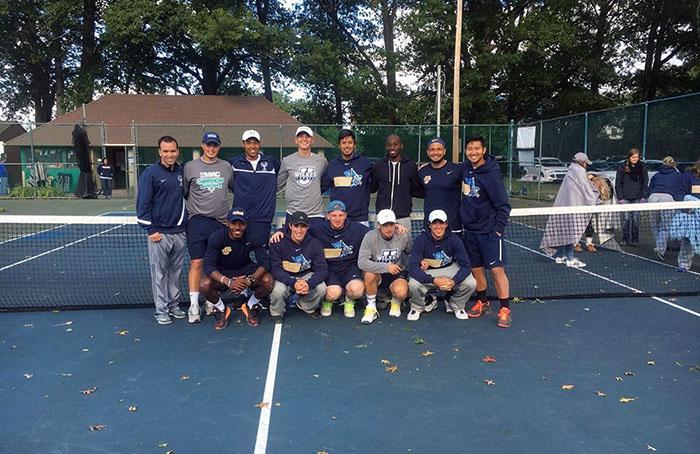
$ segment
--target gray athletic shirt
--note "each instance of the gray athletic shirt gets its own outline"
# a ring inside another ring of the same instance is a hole
[[[293,154],[283,158],[277,180],[277,192],[285,188],[286,210],[289,214],[299,210],[310,216],[318,217],[323,215],[323,206],[321,190],[321,177],[329,163],[325,158],[314,153],[307,157],[303,157],[297,152]]]
[[[224,223],[229,209],[227,198],[229,190],[233,191],[233,171],[231,165],[226,161],[218,159],[212,163],[204,162],[201,158],[186,163],[183,170],[184,186],[184,195],[186,199],[186,207],[190,216],[199,215],[214,218]]]
[[[410,236],[408,234],[400,235],[397,233],[389,240],[384,239],[379,231],[375,229],[367,233],[363,239],[358,255],[358,267],[362,270],[377,274],[388,273],[388,263],[394,263],[400,265],[404,270],[407,269],[408,259],[412,245]]]

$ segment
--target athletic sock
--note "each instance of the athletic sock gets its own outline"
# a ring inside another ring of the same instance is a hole
[[[587,245],[592,245],[593,243],[593,238],[591,237],[586,237],[586,245],[589,246]]]
[[[375,295],[371,295],[367,294],[366,296],[367,302],[367,307],[371,307],[376,308],[376,293]]]
[[[477,300],[480,300],[485,301],[486,299],[486,289],[482,290],[477,290],[476,292],[476,296]]]
[[[247,305],[249,308],[253,308],[255,305],[259,304],[259,301],[257,297],[253,294],[254,295],[251,295],[247,303]]]
[[[394,297],[392,297],[391,302],[391,303],[395,304],[399,304],[399,305],[403,302]]]
[[[502,308],[509,308],[509,298],[499,298],[500,306]]]
[[[190,300],[190,305],[193,306],[198,306],[199,304],[199,292],[189,292]]]
[[[215,305],[214,305],[216,309],[222,312],[225,310],[225,306],[222,299],[220,297],[218,301]]]

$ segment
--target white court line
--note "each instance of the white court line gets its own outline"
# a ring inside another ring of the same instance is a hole
[[[263,398],[262,402],[266,402],[267,405],[262,405],[258,428],[254,453],[257,454],[265,454],[266,452],[269,431],[269,427],[271,412],[273,406],[273,399],[279,350],[280,346],[282,327],[282,323],[275,323],[275,327],[273,337]]]
[[[75,241],[39,254],[32,256],[18,262],[8,265],[4,267],[0,268],[0,272],[5,270],[16,266],[36,259],[49,254],[63,249],[82,242],[95,237],[114,230],[123,227],[123,225],[116,225],[116,226]]]
[[[575,270],[582,272],[606,281],[639,294],[645,293],[640,290],[622,283],[598,274],[582,268],[576,268]],[[653,296],[650,298],[686,312],[695,316],[700,317],[700,313],[691,310],[659,297]],[[506,242],[515,246],[526,250],[533,253],[547,258],[554,261],[554,259],[541,252],[516,243],[506,239]],[[562,267],[566,265],[558,265]]]
[[[36,232],[29,233],[16,237],[0,242],[0,246],[1,245],[32,236],[37,235],[61,228],[66,226],[68,224],[62,224],[64,225],[60,225],[50,228],[46,229]]]

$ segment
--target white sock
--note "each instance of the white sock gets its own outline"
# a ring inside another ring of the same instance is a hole
[[[198,306],[199,304],[199,292],[189,292],[190,300],[190,305],[193,306]]]
[[[247,303],[247,305],[249,308],[253,308],[255,305],[259,303],[259,301],[255,295],[251,295]]]
[[[218,302],[214,305],[216,309],[222,312],[225,310],[225,306],[221,298],[219,298]]]
[[[367,302],[367,307],[374,308],[376,308],[376,293],[375,295],[371,295],[367,294],[366,296]]]
[[[401,301],[396,298],[392,297],[391,302],[391,303],[395,304],[399,304],[400,306],[401,302]]]
[[[593,243],[593,238],[591,237],[586,237],[586,245],[589,246],[587,245],[592,245]]]
[[[247,297],[251,295],[252,293],[250,289],[249,288],[245,288],[241,293],[242,296]]]

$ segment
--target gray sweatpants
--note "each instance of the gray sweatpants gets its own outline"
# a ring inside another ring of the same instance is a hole
[[[471,273],[460,283],[456,283],[448,302],[453,311],[464,309],[468,300],[476,288],[476,281]],[[424,284],[411,277],[409,281],[410,298],[409,299],[411,309],[419,312],[423,312],[425,305],[425,296],[429,290],[438,288],[433,284]],[[451,278],[455,276],[459,270],[459,266],[455,263],[453,263],[447,267],[436,269],[429,269],[425,272],[434,277],[447,277]]]
[[[186,232],[172,234],[162,234],[162,239],[158,242],[148,241],[148,252],[152,284],[152,291],[156,310],[155,314],[167,314],[170,308],[177,306],[180,295],[179,283],[185,255]]]
[[[286,302],[293,292],[293,287],[288,286],[282,282],[276,281],[273,289],[270,295],[270,315],[275,316],[279,316],[284,315],[286,308]],[[310,288],[307,295],[300,295],[298,301],[299,306],[305,313],[312,313],[318,308],[320,301],[326,293],[326,284],[322,282],[314,288]],[[308,273],[302,276],[302,279],[308,280],[314,273]]]

